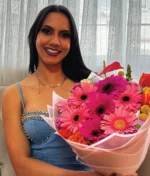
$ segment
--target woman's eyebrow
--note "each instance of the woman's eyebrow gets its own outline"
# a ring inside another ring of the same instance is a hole
[[[45,27],[50,29],[54,31],[54,28],[48,25],[43,25],[42,28]],[[70,33],[70,30],[66,29],[63,29],[59,31],[64,32]]]
[[[45,27],[53,30],[53,28],[51,26],[47,25],[43,25],[42,28]]]

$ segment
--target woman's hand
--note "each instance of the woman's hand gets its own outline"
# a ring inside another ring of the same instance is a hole
[[[106,176],[104,175],[103,175],[95,171],[88,171],[86,174],[86,176]]]
[[[134,174],[126,175],[127,176],[138,176],[135,172]],[[114,173],[109,176],[117,176],[119,175]]]
[[[138,174],[134,173],[135,174],[126,175],[129,176],[138,176]]]
[[[129,176],[138,176],[135,172],[134,174],[126,175]],[[115,174],[110,175],[113,176],[118,176],[118,175],[114,173]]]
[[[106,175],[100,174],[97,172],[93,171],[89,171],[86,175],[87,176],[106,176]],[[127,176],[138,176],[135,172],[134,174],[126,175]],[[109,176],[117,176],[119,175],[114,173]],[[108,176],[109,175],[107,175],[107,176]]]

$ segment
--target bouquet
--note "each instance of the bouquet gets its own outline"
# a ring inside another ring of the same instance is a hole
[[[146,156],[150,140],[149,132],[150,122],[149,114],[150,110],[150,76],[144,73],[141,77],[139,83],[132,80],[131,69],[130,65],[128,65],[126,74],[124,77],[124,71],[122,70],[116,74],[112,74],[108,77],[105,73],[119,69],[123,69],[118,62],[115,62],[108,66],[99,74],[91,73],[88,79],[82,80],[73,87],[69,94],[69,99],[64,99],[53,92],[53,106],[48,106],[49,117],[42,116],[47,123],[56,130],[56,134],[61,136],[72,148],[76,155],[76,159],[80,162],[92,168],[96,171],[102,174],[109,175],[113,173],[124,176],[130,174],[135,173],[138,169]],[[100,77],[105,74],[104,78]]]

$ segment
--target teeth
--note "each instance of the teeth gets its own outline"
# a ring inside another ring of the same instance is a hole
[[[59,53],[59,51],[56,51],[49,49],[46,50],[52,53]]]

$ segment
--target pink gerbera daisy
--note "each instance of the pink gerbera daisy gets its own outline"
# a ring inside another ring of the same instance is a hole
[[[129,82],[128,81],[128,85],[133,86],[137,89],[137,92],[141,93],[141,86],[137,83],[133,81]]]
[[[117,95],[121,93],[120,92],[124,91],[125,88],[127,84],[127,82],[122,76],[116,75],[118,76],[110,75],[112,76],[105,78],[107,79],[101,80],[95,84],[98,88],[98,92],[103,93],[110,95],[114,98],[114,97],[119,96]]]
[[[57,107],[58,112],[62,113],[67,107],[68,105],[67,101],[61,101],[56,104],[56,109]]]
[[[73,91],[78,87],[81,87],[81,83],[76,83],[71,90],[71,94],[72,92]]]
[[[121,106],[124,107],[125,110],[136,112],[140,107],[141,105],[141,96],[140,91],[135,84],[129,84],[131,85],[127,85],[125,91],[120,94],[118,99],[116,100],[115,101],[117,107]]]
[[[122,108],[119,107],[118,109],[117,107],[115,113],[107,115],[106,114],[101,122],[101,129],[105,131],[105,134],[109,134],[116,133],[125,134],[132,133],[136,132],[135,125],[135,119],[137,118],[135,113],[127,111]]]
[[[97,89],[97,87],[89,83],[82,83],[81,86],[78,87],[78,85],[74,90],[73,88],[71,97],[68,98],[68,103],[70,106],[74,106],[76,107],[80,106],[84,103],[88,101],[91,95],[91,93],[95,92]]]
[[[61,121],[60,122],[60,117],[58,117],[55,122],[56,128],[59,129],[60,129]]]
[[[100,122],[101,122],[99,117],[95,116],[93,118],[89,119],[84,122],[82,127],[79,129],[81,134],[82,134],[85,139],[92,142],[96,142],[101,138],[102,132],[100,126]]]
[[[100,118],[104,116],[106,114],[113,113],[115,110],[115,104],[111,97],[112,96],[109,96],[105,94],[101,94],[97,92],[95,94],[94,92],[89,100],[89,102],[87,102],[87,106],[92,114],[99,116]]]
[[[82,127],[83,123],[89,115],[88,111],[89,110],[84,107],[76,109],[75,109],[68,107],[65,111],[61,112],[63,113],[61,114],[59,119],[61,123],[60,126],[60,127],[64,127],[68,129],[74,133],[81,127]]]

